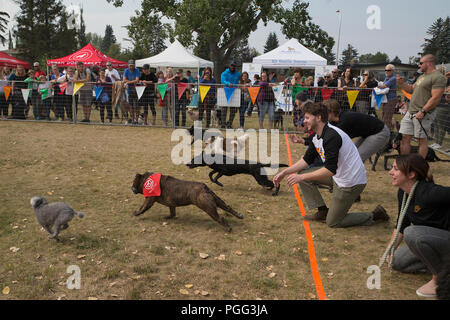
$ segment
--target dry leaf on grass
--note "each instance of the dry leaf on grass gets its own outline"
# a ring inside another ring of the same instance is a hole
[[[4,295],[8,295],[10,292],[10,288],[7,286],[3,288],[2,292]]]
[[[208,296],[211,294],[207,291],[201,291],[201,295],[204,296]]]
[[[181,289],[179,290],[180,294],[185,295],[189,295],[189,291],[184,289]]]
[[[77,259],[82,259],[86,257],[86,255],[79,255],[78,254]]]
[[[11,251],[14,253],[18,252],[20,249],[21,248],[14,247],[14,246],[10,248],[10,252]]]
[[[227,260],[226,259],[226,258],[224,254],[220,254],[222,255],[218,255],[220,256],[216,258],[221,261]]]
[[[235,252],[236,255],[241,256],[242,254],[242,252],[238,250]]]
[[[88,300],[98,300],[98,298],[96,297],[88,297]]]
[[[324,262],[328,261],[328,258],[322,258],[321,260]]]
[[[309,298],[314,299],[317,297],[312,293],[310,293],[308,294]]]
[[[192,288],[194,285],[192,284],[187,284],[184,286],[188,289]]]
[[[277,274],[273,272],[269,274],[269,278],[274,278],[276,275]]]
[[[204,253],[199,253],[200,258],[205,259],[206,259],[210,256],[208,254]]]

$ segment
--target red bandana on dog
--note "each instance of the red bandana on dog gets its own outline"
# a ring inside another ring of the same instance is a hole
[[[156,197],[161,195],[160,181],[162,174],[154,174],[147,179],[143,186],[143,195],[146,197]]]

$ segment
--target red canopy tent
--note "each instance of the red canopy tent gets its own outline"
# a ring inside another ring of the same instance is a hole
[[[0,52],[0,67],[2,67],[6,66],[12,68],[16,68],[17,65],[21,65],[22,66],[26,69],[30,69],[30,64],[13,57],[2,52]]]
[[[90,44],[88,44],[83,48],[79,50],[68,56],[56,59],[47,60],[47,65],[50,66],[55,63],[59,66],[65,67],[72,66],[76,66],[77,63],[81,61],[84,65],[91,66],[95,65],[102,67],[106,67],[106,64],[109,60],[114,68],[127,68],[128,66],[127,62],[120,61],[109,57],[104,54]]]

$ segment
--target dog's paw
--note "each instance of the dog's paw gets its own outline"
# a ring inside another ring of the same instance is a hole
[[[141,214],[137,211],[134,211],[133,214],[134,216],[138,216]]]

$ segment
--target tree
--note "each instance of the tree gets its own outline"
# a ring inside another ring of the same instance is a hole
[[[378,52],[376,54],[372,54],[368,53],[369,54],[363,54],[359,57],[358,61],[359,63],[372,64],[385,64],[389,63],[389,58],[387,54],[386,53]]]
[[[264,47],[264,53],[266,53],[275,49],[279,47],[279,44],[277,36],[275,32],[274,32],[269,33],[269,34]]]
[[[298,40],[301,44],[323,57],[327,59],[328,64],[334,64],[335,60],[335,56],[332,51],[335,43],[334,39],[318,26],[312,22],[312,19],[308,12],[309,3],[303,2],[300,0],[295,0],[292,9],[279,9],[276,20],[282,25],[282,33],[289,39],[294,38]]]
[[[79,47],[83,47],[87,45],[89,43],[86,37],[86,26],[85,24],[83,14],[84,10],[81,6],[80,11],[80,27],[78,30],[78,35],[77,33]]]
[[[15,0],[21,10],[16,17],[17,28],[14,32],[16,39],[16,46],[20,51],[24,59],[30,61],[39,61],[44,57],[56,57],[64,54],[68,55],[76,44],[76,34],[74,30],[67,27],[67,23],[68,15],[64,6],[60,0],[42,0],[38,1],[22,0]]]
[[[265,23],[275,18],[275,13],[282,8],[282,0],[275,0],[271,1],[261,0],[179,0],[142,0],[142,7],[155,14],[162,15],[174,21],[174,34],[184,46],[195,46],[202,41],[206,41],[210,59],[215,63],[214,73],[217,79],[232,55],[234,49],[242,39],[246,39],[257,27],[260,20]],[[106,0],[117,6],[123,5],[123,0]]]
[[[9,15],[7,12],[4,12],[0,11],[0,43],[2,43],[2,45],[5,45],[6,41],[6,37],[3,35],[6,31],[10,16]]]
[[[402,64],[402,63],[401,59],[397,56],[395,56],[395,58],[390,62],[393,64]]]
[[[13,48],[14,50],[14,45],[11,33],[9,30],[8,45],[8,49],[12,50]]]
[[[141,10],[136,10],[136,15],[130,18],[130,24],[126,26],[128,33],[129,39],[125,39],[131,42],[132,46],[132,50],[135,59],[139,59],[160,53],[166,48],[165,41],[170,36],[173,31],[169,23],[161,23],[161,16],[155,13],[152,7],[144,0],[141,5]]]
[[[342,52],[342,56],[340,62],[341,65],[347,66],[358,62],[358,57],[359,55],[357,50],[350,44],[348,44],[347,49],[346,49]]]
[[[111,45],[116,43],[116,38],[114,34],[113,29],[111,25],[106,25],[105,34],[102,40],[102,45],[101,43],[100,50],[103,52],[107,52],[109,49]]]
[[[101,48],[103,43],[103,39],[105,39],[100,35],[96,33],[92,33],[90,32],[86,34],[86,42],[89,43],[99,50],[103,51]]]
[[[450,18],[448,15],[445,19],[439,18],[429,27],[426,34],[432,37],[430,39],[426,38],[425,42],[422,46],[423,52],[418,54],[424,55],[427,54],[433,54],[436,58],[436,64],[447,63],[450,61]]]

